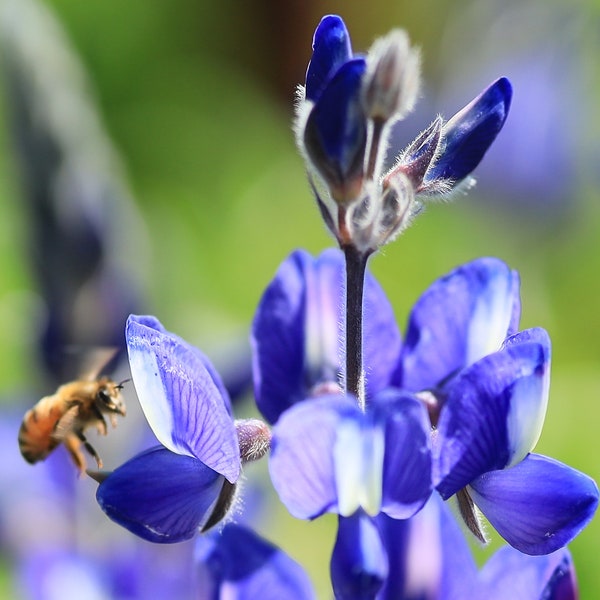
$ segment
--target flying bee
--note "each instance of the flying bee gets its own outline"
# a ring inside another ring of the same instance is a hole
[[[32,464],[45,459],[59,444],[64,444],[81,475],[86,471],[86,461],[81,448],[82,444],[96,462],[100,470],[103,465],[102,460],[84,435],[85,430],[95,426],[99,434],[106,435],[108,430],[105,416],[107,416],[113,428],[117,425],[116,415],[126,416],[126,409],[121,394],[124,382],[117,383],[107,376],[98,376],[100,371],[114,355],[115,351],[111,349],[109,358],[83,378],[60,386],[54,394],[43,398],[25,414],[18,436],[20,451],[26,461]]]

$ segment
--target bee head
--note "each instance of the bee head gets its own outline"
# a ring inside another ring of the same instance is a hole
[[[120,391],[123,387],[124,382],[116,384],[110,380],[99,387],[96,398],[101,410],[105,412],[117,413],[125,417],[126,411],[125,405],[121,396]]]

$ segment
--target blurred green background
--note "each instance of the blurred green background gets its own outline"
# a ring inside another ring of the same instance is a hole
[[[297,246],[317,252],[331,244],[309,191],[290,127],[295,85],[303,80],[313,32],[322,14],[337,12],[345,18],[356,50],[366,50],[374,39],[394,27],[404,27],[421,50],[424,73],[422,106],[398,128],[398,140],[408,141],[439,112],[448,118],[498,76],[507,75],[516,87],[509,123],[477,172],[478,186],[467,196],[429,208],[404,235],[372,260],[372,268],[391,300],[402,328],[412,304],[428,284],[458,264],[482,255],[497,255],[522,274],[523,327],[545,326],[554,342],[550,406],[538,450],[600,479],[598,431],[600,388],[600,282],[599,99],[600,3],[594,0],[453,0],[334,2],[143,0],[46,0],[66,30],[92,81],[101,117],[120,157],[145,228],[145,241],[128,249],[127,259],[146,284],[147,306],[169,328],[206,349],[218,348],[225,342],[245,335],[260,295],[281,261]],[[20,207],[20,184],[2,109],[0,119],[0,388],[7,399],[39,377],[33,357],[39,306],[25,250],[26,216]],[[327,593],[327,567],[334,526],[332,519],[310,525],[293,521],[279,510],[263,531],[308,567],[324,598]],[[600,552],[600,525],[595,521],[572,545],[583,599],[600,596],[600,573],[595,564]],[[120,229],[121,241],[127,246],[128,232]]]

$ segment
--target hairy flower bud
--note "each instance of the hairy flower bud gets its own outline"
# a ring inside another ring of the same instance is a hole
[[[405,31],[397,29],[392,31],[386,36],[375,41],[369,52],[367,60],[367,70],[363,84],[363,100],[366,114],[373,120],[387,121],[393,118],[400,119],[412,110],[418,95],[420,84],[420,60],[418,51],[410,47],[408,35]]]

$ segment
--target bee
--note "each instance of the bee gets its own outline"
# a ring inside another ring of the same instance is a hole
[[[24,459],[31,464],[44,460],[59,444],[64,444],[81,475],[86,471],[86,461],[81,448],[82,444],[95,460],[100,470],[103,465],[101,458],[84,435],[85,430],[95,426],[99,434],[107,435],[106,415],[114,429],[117,424],[116,415],[126,416],[126,409],[121,394],[124,382],[117,383],[107,376],[97,376],[116,352],[111,350],[111,356],[81,379],[61,385],[54,394],[44,397],[25,414],[18,435],[19,448]]]

